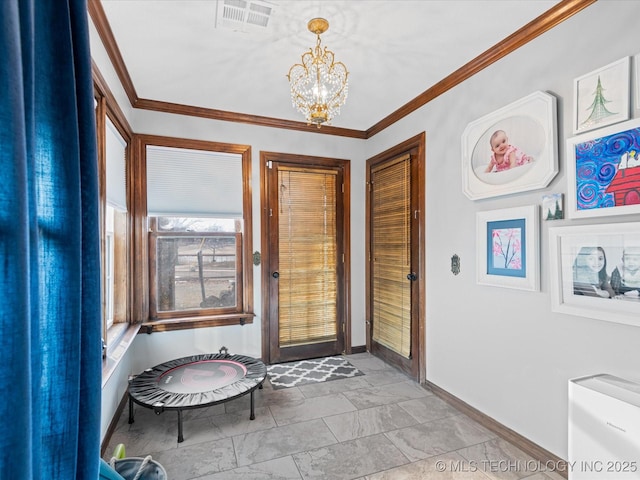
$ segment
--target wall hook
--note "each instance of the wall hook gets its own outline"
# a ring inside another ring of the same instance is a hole
[[[460,272],[460,257],[456,254],[454,254],[451,258],[451,270],[454,275],[458,275]]]

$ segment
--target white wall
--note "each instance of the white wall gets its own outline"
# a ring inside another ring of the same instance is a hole
[[[128,376],[134,371],[131,365],[133,349],[131,347],[122,357],[114,370],[103,387],[101,398],[101,421],[100,432],[101,443],[104,438],[114,415],[127,390],[128,382]],[[111,452],[106,453],[111,454]]]
[[[640,1],[600,1],[456,87],[368,141],[366,145],[367,158],[421,131],[426,131],[427,220],[426,242],[427,256],[426,341],[427,379],[505,425],[561,457],[567,458],[567,379],[605,371],[626,378],[640,377],[640,328],[551,312],[548,226],[640,221],[640,214],[597,220],[566,220],[541,223],[541,291],[535,293],[475,284],[476,243],[475,222],[476,212],[541,203],[542,193],[567,193],[565,139],[572,136],[573,79],[624,57],[640,53]],[[463,193],[461,186],[461,136],[467,124],[537,90],[547,91],[557,97],[560,173],[545,190],[471,202]],[[450,259],[453,254],[461,256],[461,273],[455,277],[450,270]],[[632,116],[639,116],[640,112],[632,110]]]
[[[365,160],[421,132],[426,131],[427,220],[426,243],[427,258],[426,339],[427,379],[560,457],[567,458],[567,379],[603,371],[629,378],[640,376],[635,368],[640,362],[640,329],[613,323],[552,313],[549,290],[548,223],[541,223],[541,292],[530,292],[475,285],[475,212],[541,203],[542,193],[558,192],[567,193],[564,138],[572,136],[571,118],[573,79],[620,58],[640,52],[640,2],[601,0],[367,141],[289,131],[128,109],[121,105],[136,132],[252,145],[253,159],[254,250],[260,250],[259,179],[259,154],[260,150],[344,158],[352,160],[351,256],[352,260],[352,345],[364,345],[364,197]],[[468,123],[539,89],[557,96],[560,173],[545,190],[472,202],[461,191],[461,134]],[[126,386],[121,379],[159,362],[193,353],[216,351],[224,344],[233,352],[259,355],[261,323],[260,266],[254,269],[255,310],[258,315],[252,325],[139,335],[134,342],[129,363],[104,387],[103,398],[123,397]],[[450,271],[450,257],[455,253],[461,257],[461,273],[455,277]],[[640,221],[639,215],[606,219],[602,222]],[[601,222],[562,220],[551,223],[555,226]],[[103,418],[110,419],[114,411],[103,399]],[[101,63],[97,64],[104,76],[110,67]]]
[[[89,28],[91,57],[93,61],[98,67],[104,79],[115,98],[120,108],[127,119],[131,116],[133,109],[129,101],[125,91],[120,83],[116,72],[101,41],[98,33],[90,16],[89,18]]]

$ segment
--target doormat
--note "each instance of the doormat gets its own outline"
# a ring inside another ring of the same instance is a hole
[[[359,376],[365,375],[355,367],[342,356],[334,356],[272,365],[267,366],[269,379],[274,389],[286,388]]]

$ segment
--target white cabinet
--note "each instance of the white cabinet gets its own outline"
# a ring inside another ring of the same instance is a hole
[[[601,374],[569,380],[568,468],[570,480],[640,480],[640,385],[611,375]]]

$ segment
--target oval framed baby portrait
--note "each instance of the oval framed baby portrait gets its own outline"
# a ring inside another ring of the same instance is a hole
[[[546,92],[536,91],[530,95],[469,123],[462,135],[462,168],[463,190],[467,197],[474,200],[545,188],[558,173],[557,146],[557,127],[556,98]]]

